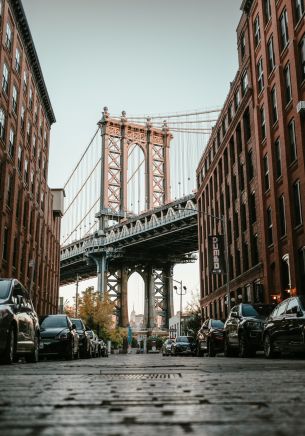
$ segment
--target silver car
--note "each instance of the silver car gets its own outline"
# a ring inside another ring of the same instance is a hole
[[[174,339],[169,339],[165,340],[165,341],[162,346],[162,355],[164,356],[171,355],[171,347],[174,341],[172,340]]]

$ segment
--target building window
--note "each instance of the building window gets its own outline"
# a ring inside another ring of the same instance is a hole
[[[240,123],[239,123],[236,129],[236,135],[237,151],[239,155],[242,151],[242,136]]]
[[[36,136],[34,133],[33,137],[33,141],[32,143],[33,149],[33,153],[32,153],[34,158],[36,158],[36,150],[37,152],[36,147]]]
[[[247,142],[250,140],[251,136],[251,130],[250,115],[249,108],[247,108],[244,113],[243,118],[243,124],[245,136],[246,142]]]
[[[257,71],[258,89],[259,93],[263,90],[264,86],[264,80],[263,63],[262,58],[260,58],[257,64]]]
[[[22,168],[22,148],[19,144],[18,151],[18,169],[21,174]]]
[[[275,152],[275,160],[276,172],[276,176],[277,178],[281,177],[282,173],[281,156],[281,152],[280,141],[278,138],[275,142],[275,148],[274,146]]]
[[[0,108],[0,137],[3,141],[4,140],[5,134],[5,115],[3,109]]]
[[[254,33],[255,47],[257,47],[260,41],[261,37],[260,33],[260,29],[259,16],[257,15],[254,21]]]
[[[271,73],[273,70],[275,66],[275,57],[274,52],[273,37],[270,37],[270,38],[267,45],[268,64],[269,73]]]
[[[4,227],[3,244],[2,251],[2,255],[3,259],[7,261],[8,259],[8,228],[6,227]]]
[[[243,244],[243,268],[244,272],[248,270],[249,268],[249,259],[248,248],[248,244],[249,243],[245,242]]]
[[[30,88],[29,93],[29,106],[30,110],[32,110],[33,104],[33,93],[32,88]]]
[[[259,235],[256,234],[252,235],[252,266],[258,264],[259,260],[258,242],[258,236]]]
[[[288,35],[288,16],[286,8],[282,13],[280,17],[280,32],[281,48],[282,50],[287,46],[289,38]]]
[[[280,236],[282,237],[286,235],[286,226],[285,207],[285,200],[283,195],[282,194],[279,198],[278,204],[279,206],[279,217],[280,223],[279,221],[280,227],[279,225]]]
[[[25,159],[24,164],[24,180],[27,185],[28,183],[28,161],[29,160]]]
[[[15,133],[13,129],[11,128],[10,127],[9,140],[9,154],[12,159],[14,158],[15,144]]]
[[[19,75],[20,73],[21,66],[20,63],[20,58],[21,60],[20,52],[18,48],[16,48],[15,55],[15,70]]]
[[[234,100],[235,112],[236,112],[240,104],[240,92],[241,91],[237,90],[234,96]]]
[[[271,18],[271,7],[270,0],[263,0],[263,6],[264,14],[265,24],[267,24]]]
[[[296,135],[295,137],[295,123],[293,119],[289,124],[288,127],[289,139],[290,163],[294,162],[297,158]]]
[[[296,23],[298,23],[303,15],[304,13],[304,0],[294,0],[295,14],[295,19]]]
[[[271,96],[272,114],[272,119],[274,125],[278,120],[278,116],[277,101],[276,89],[275,86],[274,86],[271,91]]]
[[[24,71],[23,78],[23,90],[25,94],[27,91],[27,73],[28,72]]]
[[[293,195],[294,215],[294,225],[297,226],[303,223],[302,215],[301,196],[301,191],[300,182],[298,179],[293,185]]]
[[[6,26],[6,31],[5,44],[6,48],[10,51],[11,51],[12,45],[12,31],[10,26],[8,22]]]
[[[272,215],[272,210],[270,206],[267,210],[267,241],[268,245],[272,245],[273,243],[273,232]]]
[[[247,90],[248,86],[248,76],[247,71],[245,71],[242,76],[241,84],[242,96],[244,96]]]
[[[241,206],[241,223],[242,231],[246,231],[247,229],[247,225],[246,210],[246,206],[247,205],[243,204]]]
[[[13,177],[10,173],[8,176],[7,187],[7,205],[10,209],[12,204],[13,186]]]
[[[20,124],[22,130],[24,129],[25,121],[25,110],[23,106],[21,108]]]
[[[27,142],[30,143],[31,135],[31,126],[29,120],[27,123]]]
[[[241,57],[242,61],[244,59],[246,46],[245,35],[243,32],[241,35],[240,42]]]
[[[253,151],[251,148],[248,152],[247,157],[247,162],[248,176],[249,180],[252,180],[254,176],[253,156]]]
[[[252,192],[250,195],[250,212],[251,222],[252,224],[256,222],[256,205],[255,192]]]
[[[34,194],[34,174],[33,170],[31,170],[30,183],[31,192]]]
[[[228,123],[230,124],[232,120],[232,103],[231,103],[228,108]]]
[[[304,295],[305,293],[305,246],[298,250],[298,257],[299,277],[299,293]]]
[[[8,68],[6,64],[7,63],[4,63],[3,68],[2,86],[3,93],[4,92],[7,96],[8,92],[8,79],[9,75]]]
[[[301,80],[302,82],[305,78],[305,35],[304,35],[299,45],[299,50],[300,68],[300,72]]]
[[[284,74],[285,90],[285,101],[286,105],[291,101],[292,97],[291,79],[290,70],[290,66],[291,65],[287,64],[284,70]]]
[[[260,113],[261,131],[261,141],[265,141],[264,140],[266,137],[266,128],[265,111],[263,105],[260,109]]]
[[[14,84],[12,94],[12,108],[15,114],[17,114],[18,95],[18,93],[17,89]]]
[[[268,154],[267,156],[267,154],[263,157],[263,161],[264,177],[264,187],[265,191],[268,191],[270,188],[269,170]]]

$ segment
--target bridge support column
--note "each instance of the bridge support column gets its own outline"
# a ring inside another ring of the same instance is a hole
[[[155,281],[154,272],[152,267],[149,267],[147,276],[148,292],[148,313],[147,328],[152,330],[155,326]]]
[[[102,300],[107,289],[106,265],[106,254],[102,253],[98,256],[95,255],[90,257],[95,261],[97,268],[97,277],[98,281],[97,285],[97,289],[100,294],[100,297]]]
[[[173,290],[173,282],[172,278],[173,274],[173,266],[172,264],[168,264],[163,268],[164,290],[164,327],[168,329],[169,327],[169,318],[171,318],[174,314]]]
[[[121,315],[120,326],[123,327],[128,327],[129,323],[128,314],[128,297],[127,293],[128,283],[128,268],[123,266],[121,272]]]

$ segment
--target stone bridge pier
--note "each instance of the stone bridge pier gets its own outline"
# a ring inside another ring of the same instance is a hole
[[[121,327],[126,327],[129,325],[128,302],[128,281],[131,275],[136,272],[141,276],[144,282],[144,328],[150,330],[154,329],[158,325],[164,329],[168,329],[168,324],[169,318],[173,316],[174,307],[173,304],[173,282],[172,278],[173,272],[173,264],[166,264],[156,267],[149,265],[139,265],[133,266],[126,263],[122,263],[119,265],[109,265],[108,269],[98,281],[98,286],[103,284],[103,288],[98,288],[99,291],[106,289],[109,297],[115,306],[115,313],[117,321],[117,325]],[[99,257],[96,261],[99,275],[99,269],[103,261]]]

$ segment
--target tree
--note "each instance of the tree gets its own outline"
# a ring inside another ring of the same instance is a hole
[[[105,293],[103,299],[100,298],[99,292],[95,291],[93,287],[88,287],[82,294],[79,300],[79,314],[89,328],[96,330],[99,335],[106,339],[108,338],[110,330],[112,330],[114,326],[113,323],[114,303],[110,299],[108,293]]]
[[[200,328],[202,323],[201,312],[201,308],[199,298],[199,292],[197,289],[196,292],[192,292],[191,295],[191,299],[187,304],[186,309],[186,313],[188,317],[185,321],[185,331],[194,334],[198,333],[197,332]]]

